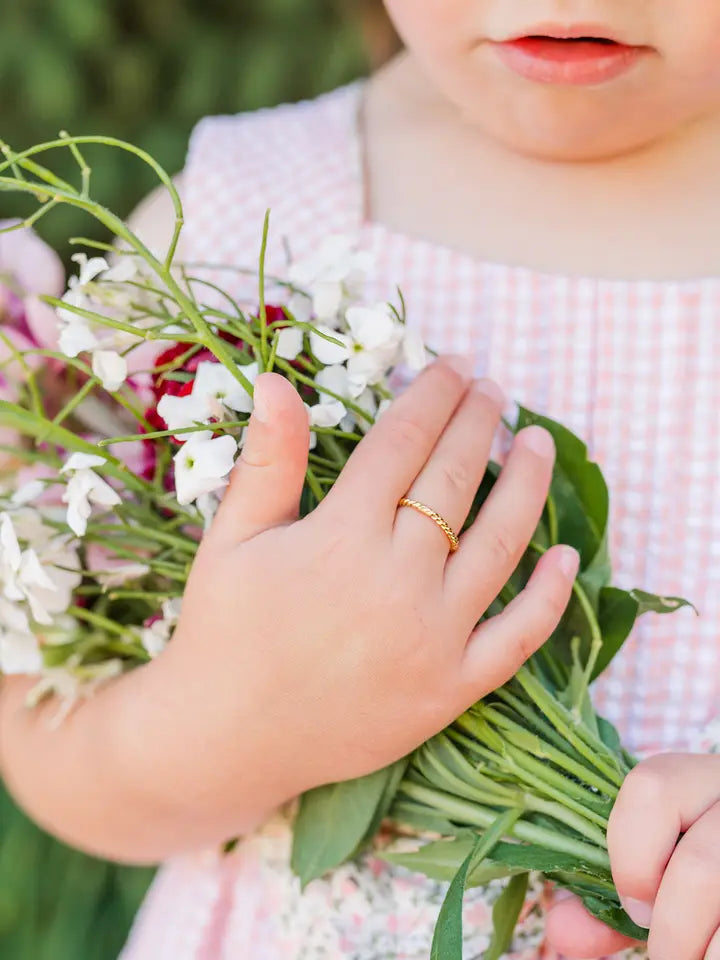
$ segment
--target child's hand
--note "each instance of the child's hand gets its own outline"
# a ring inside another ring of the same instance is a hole
[[[247,832],[282,802],[313,786],[369,773],[400,758],[456,718],[469,705],[505,681],[554,631],[569,598],[578,563],[576,551],[557,546],[542,557],[528,586],[501,615],[476,626],[513,571],[534,533],[546,500],[555,452],[550,435],[536,426],[519,433],[493,493],[451,557],[447,535],[429,518],[397,503],[406,494],[437,510],[456,531],[464,524],[486,465],[502,402],[498,388],[486,381],[474,384],[459,362],[443,361],[426,370],[389,409],[355,451],[331,492],[310,516],[297,520],[308,455],[308,417],[290,382],[272,373],[257,378],[254,412],[240,459],[213,525],[200,547],[186,589],[180,623],[168,648],[153,662],[120,678],[79,709],[54,741],[21,707],[22,683],[6,683],[0,703],[5,737],[0,738],[7,782],[36,819],[75,844],[117,859],[152,860]]]
[[[240,461],[214,523],[199,550],[185,594],[181,622],[167,651],[150,668],[167,711],[159,757],[182,748],[191,783],[201,776],[205,789],[237,808],[252,783],[278,801],[322,783],[364,775],[400,758],[453,720],[472,703],[508,679],[554,630],[568,601],[577,566],[577,553],[563,546],[546,553],[528,587],[503,615],[475,627],[517,565],[541,517],[552,471],[554,448],[549,434],[533,426],[519,435],[493,494],[452,557],[446,536],[431,519],[397,503],[406,494],[434,508],[458,531],[465,520],[483,474],[500,415],[501,394],[492,383],[476,382],[446,361],[433,364],[394,403],[355,451],[332,491],[312,514],[298,522],[298,505],[306,467],[309,429],[305,409],[289,382],[274,374],[258,378],[255,410]],[[256,770],[248,774],[248,751],[237,748],[239,737],[254,744],[249,757]]]
[[[614,880],[628,912],[639,925],[650,928],[649,949],[650,960],[720,960],[720,755],[661,754],[637,766],[624,783],[610,819],[608,841]],[[575,898],[561,901],[548,916],[548,938],[552,946],[570,958],[599,958],[632,944],[588,915]]]

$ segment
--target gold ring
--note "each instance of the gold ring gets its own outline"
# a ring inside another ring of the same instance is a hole
[[[426,505],[418,501],[403,496],[398,503],[398,507],[410,507],[414,509],[430,519],[441,529],[448,539],[450,546],[450,552],[453,553],[459,548],[459,539],[451,527],[443,517]]]

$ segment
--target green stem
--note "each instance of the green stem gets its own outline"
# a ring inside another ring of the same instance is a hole
[[[497,819],[497,812],[453,797],[439,791],[404,781],[401,787],[402,793],[434,810],[441,812],[454,823],[485,828],[489,827]],[[603,849],[530,822],[519,820],[512,829],[512,835],[520,840],[544,847],[548,849],[576,856],[582,863],[590,863],[609,871],[610,867],[609,857]]]

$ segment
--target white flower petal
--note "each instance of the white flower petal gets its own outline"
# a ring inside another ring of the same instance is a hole
[[[184,505],[191,503],[203,494],[209,493],[227,485],[227,475],[233,467],[238,445],[232,437],[227,435],[217,438],[207,439],[207,431],[189,440],[174,457],[176,494],[179,504]]]
[[[405,362],[410,369],[418,372],[426,368],[429,362],[429,357],[424,345],[422,337],[419,331],[409,328],[405,328],[404,336],[402,346],[403,355]]]
[[[293,293],[288,302],[287,308],[292,317],[297,321],[301,323],[305,323],[309,322],[312,316],[312,299],[303,293]]]
[[[71,471],[86,470],[106,464],[106,459],[100,456],[81,452],[75,452],[70,456],[61,469],[60,473],[66,473]]]
[[[42,495],[45,489],[45,484],[39,480],[32,480],[19,487],[12,496],[11,501],[14,506],[22,506],[32,502]]]
[[[97,349],[98,341],[88,325],[82,318],[75,316],[72,321],[64,325],[59,337],[58,345],[60,351],[66,356],[72,358],[77,357],[80,353]]]
[[[42,672],[43,662],[39,646],[37,640],[31,633],[15,631],[7,632],[0,631],[0,672],[9,675],[36,674]]]
[[[107,350],[96,350],[93,355],[92,369],[95,376],[99,378],[105,390],[111,393],[117,391],[126,380],[128,372],[127,361],[115,351]]]
[[[165,394],[158,403],[157,411],[167,425],[168,430],[175,430],[193,426],[197,423],[206,423],[212,414],[207,397],[196,395],[194,390],[190,395],[181,397]]]
[[[0,517],[0,561],[3,566],[7,566],[11,571],[18,571],[20,567],[22,554],[16,533],[11,518],[8,513],[3,513]]]
[[[18,604],[10,602],[0,596],[0,623],[2,627],[10,631],[29,632],[30,628],[29,620],[25,612]]]
[[[103,257],[96,257],[88,258],[85,253],[78,253],[71,256],[71,260],[79,264],[80,268],[79,277],[71,279],[71,284],[74,279],[76,285],[81,287],[92,281],[102,273],[110,269],[107,260]]]
[[[294,359],[302,352],[304,336],[302,329],[294,326],[281,329],[278,334],[277,341],[277,356],[290,361]]]
[[[351,398],[350,386],[347,368],[342,364],[334,364],[323,368],[315,375],[315,381],[317,385],[331,391],[339,396],[346,398]]]
[[[319,362],[325,365],[339,364],[347,360],[351,353],[352,342],[349,337],[332,329],[326,325],[318,325],[317,330],[339,341],[341,345],[333,343],[313,331],[310,335],[310,343],[312,352]]]
[[[346,313],[346,319],[354,340],[367,350],[375,350],[381,347],[390,346],[394,348],[399,344],[402,338],[404,328],[392,314],[387,305],[382,304],[375,307],[350,307]]]
[[[337,426],[345,416],[347,411],[344,405],[339,401],[333,399],[329,399],[310,407],[310,421],[312,426],[327,428],[332,428]]]
[[[233,411],[251,413],[253,405],[252,398],[245,388],[225,366],[218,362],[211,362],[207,361],[199,363],[191,396],[206,400],[210,398],[214,398]],[[247,365],[238,367],[244,377],[253,385],[258,375],[258,365],[256,361]]]
[[[149,573],[150,569],[146,564],[128,562],[110,566],[107,570],[101,571],[93,571],[93,577],[106,589],[119,587],[131,580],[139,579]]]
[[[311,286],[312,298],[312,311],[317,318],[322,321],[331,321],[335,319],[341,308],[344,294],[341,283],[333,281],[324,281]]]

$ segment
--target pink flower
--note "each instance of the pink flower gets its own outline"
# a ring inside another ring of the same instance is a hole
[[[43,294],[61,297],[65,287],[65,272],[61,261],[55,252],[29,228],[21,228],[4,233],[0,232],[0,322],[21,334],[34,346],[56,350],[58,339],[58,322],[54,309],[39,298]],[[0,219],[0,231],[19,221]]]
[[[0,274],[4,274],[13,279],[20,292],[27,295],[36,294],[47,294],[60,297],[65,289],[65,273],[63,265],[56,253],[29,228],[20,228],[13,231],[0,234]],[[0,220],[0,231],[20,221]]]

